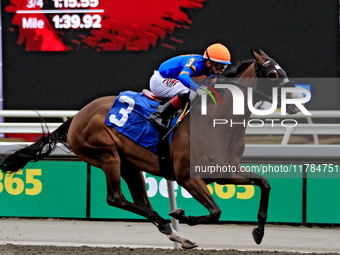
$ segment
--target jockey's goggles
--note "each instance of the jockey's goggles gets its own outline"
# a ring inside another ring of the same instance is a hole
[[[217,70],[219,70],[226,69],[228,65],[229,64],[225,64],[217,63],[212,61],[213,64]]]

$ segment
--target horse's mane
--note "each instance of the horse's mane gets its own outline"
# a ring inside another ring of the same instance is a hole
[[[245,60],[239,63],[238,64],[238,65],[230,69],[230,70],[223,74],[226,78],[234,78],[247,69],[254,61],[253,59],[247,59],[249,60]]]
[[[222,84],[229,80],[233,80],[235,78],[240,74],[246,70],[253,62],[254,64],[254,59],[249,59],[238,63],[237,66],[231,68],[227,71],[218,77],[217,78],[216,83],[218,83]],[[216,89],[217,92],[221,95],[224,93],[225,89]],[[203,79],[204,80],[199,81],[199,84],[204,84],[204,81],[205,83],[207,79],[209,79],[209,75],[208,77]],[[213,75],[210,77],[214,77]]]
[[[249,59],[241,62],[239,62],[237,66],[233,67],[227,71],[223,74],[222,75],[222,76],[226,78],[220,78],[217,79],[217,83],[225,83],[227,78],[228,80],[232,80],[233,79],[246,70],[254,61],[253,59]],[[216,89],[216,90],[219,94],[220,95],[221,95],[226,91],[223,89]]]

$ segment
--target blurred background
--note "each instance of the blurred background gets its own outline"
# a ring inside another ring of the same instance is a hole
[[[40,10],[39,0],[24,1],[20,0],[1,0],[3,67],[3,109],[78,110],[95,98],[108,95],[115,95],[124,90],[140,91],[149,86],[149,78],[162,62],[176,55],[194,53],[203,54],[206,47],[215,42],[220,42],[228,47],[232,55],[232,65],[236,65],[240,61],[251,58],[250,47],[255,50],[262,49],[285,69],[289,77],[310,78],[333,78],[339,76],[339,12],[339,2],[334,0],[325,1],[319,0],[297,0],[293,1],[277,0],[227,0],[165,1],[131,1],[127,2],[99,0],[97,8],[105,10],[101,21],[102,27],[98,29],[56,29],[55,14],[29,15],[14,13],[18,10]],[[312,100],[307,104],[307,109],[328,110],[340,109],[339,98],[340,90],[338,82],[315,82],[311,79],[305,82],[312,85]],[[50,29],[66,50],[59,52],[43,51],[39,46],[38,32],[34,33],[34,29],[22,29],[23,17],[34,27],[33,17],[44,18],[44,29],[38,30]],[[53,9],[55,4],[62,6],[66,1],[45,1],[42,9]]]

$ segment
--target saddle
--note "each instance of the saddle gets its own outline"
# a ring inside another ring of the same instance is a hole
[[[143,91],[142,91],[144,95],[148,98],[158,102],[166,102],[170,99],[168,98],[162,98],[158,97],[153,93],[149,90],[147,89],[143,89]]]
[[[174,181],[176,179],[172,162],[170,158],[170,148],[168,138],[169,140],[169,135],[173,130],[178,125],[181,120],[181,118],[179,118],[179,123],[178,121],[174,127],[168,130],[163,130],[159,129],[159,142],[157,146],[158,156],[160,164],[160,168],[165,178],[168,180]],[[148,98],[155,101],[162,103],[162,104],[170,100],[170,98],[160,98],[158,97],[150,91],[146,89],[143,89],[143,94]]]
[[[147,89],[143,89],[143,94],[148,98],[157,102],[160,102],[160,105],[162,105],[169,101],[172,98],[163,98],[157,97],[154,93]],[[178,125],[181,120],[185,117],[185,111],[188,109],[186,105],[182,106],[184,107],[181,107],[175,112],[170,117],[170,122],[177,116],[178,116],[182,113],[183,116],[180,117],[178,122],[173,128],[169,129],[166,135],[169,135],[171,131],[175,129]],[[164,137],[163,138],[164,140]]]

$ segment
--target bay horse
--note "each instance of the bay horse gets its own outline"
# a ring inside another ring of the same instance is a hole
[[[107,182],[107,203],[111,206],[117,207],[137,214],[146,218],[156,226],[160,232],[166,235],[170,240],[181,243],[183,248],[190,248],[197,247],[196,243],[184,237],[177,232],[153,209],[148,197],[143,172],[164,177],[161,170],[158,156],[119,132],[105,124],[105,119],[117,96],[108,96],[96,99],[84,107],[75,115],[54,131],[45,135],[30,145],[20,149],[13,153],[1,155],[0,169],[4,172],[15,173],[25,166],[30,161],[38,161],[49,155],[56,147],[57,143],[62,143],[72,150],[80,159],[93,166],[102,169],[105,174]],[[175,130],[170,147],[170,154],[174,169],[175,178],[178,184],[184,188],[200,203],[209,211],[209,215],[199,216],[186,216],[183,209],[178,209],[169,215],[190,225],[215,223],[219,219],[221,211],[208,190],[207,184],[215,182],[219,184],[229,184],[256,185],[260,187],[261,193],[257,227],[252,230],[253,237],[256,243],[260,244],[264,235],[264,230],[267,214],[270,189],[270,184],[266,178],[250,172],[240,172],[239,164],[245,148],[245,128],[239,125],[231,127],[226,125],[220,129],[223,134],[222,139],[215,145],[222,150],[219,156],[224,165],[236,166],[239,171],[212,178],[190,178],[190,145],[199,148],[209,148],[208,134],[204,134],[204,126],[194,130],[190,128],[190,122],[193,118],[187,116]],[[278,67],[277,63],[261,50],[258,54],[252,50],[253,60],[239,69],[236,81],[241,82],[248,87],[257,88],[257,77],[268,77],[272,81],[265,86],[275,87],[281,87],[287,83],[288,79],[284,70]],[[251,114],[247,107],[243,116],[232,116],[232,96],[229,90],[225,90],[220,95],[224,105],[216,107],[212,103],[208,103],[208,109],[214,107],[214,115],[225,114],[236,121],[240,118],[248,120]],[[125,180],[133,199],[133,203],[126,200],[121,189],[121,177]],[[194,107],[188,115],[200,118],[200,107]],[[208,153],[198,150],[194,150],[205,157],[209,157]],[[247,96],[247,90],[242,88],[243,95]],[[262,87],[257,89],[264,91],[269,88]],[[293,113],[297,112],[298,108],[289,110]]]

